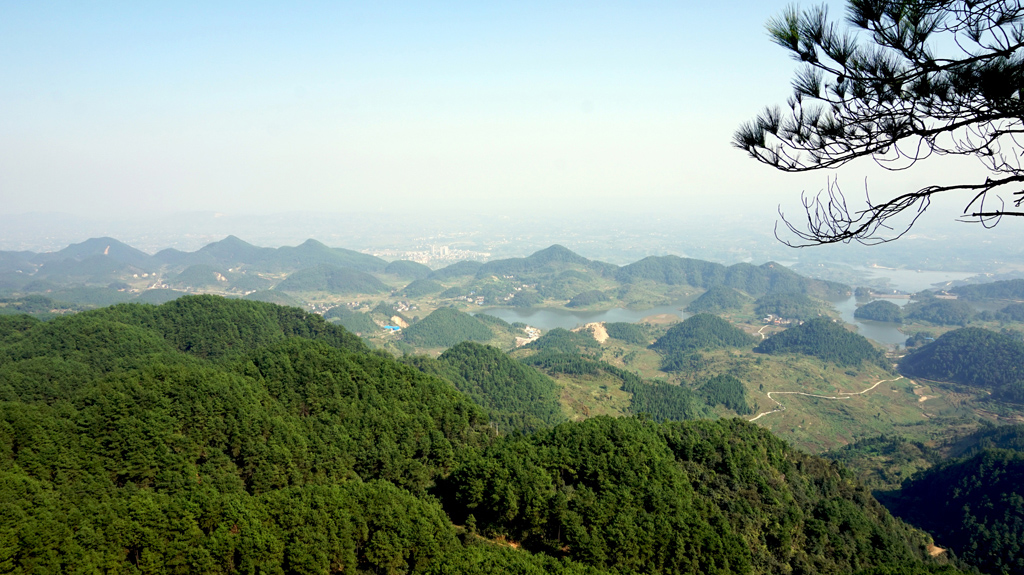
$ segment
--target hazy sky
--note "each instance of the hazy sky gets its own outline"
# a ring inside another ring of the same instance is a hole
[[[728,145],[734,129],[766,105],[785,102],[795,62],[765,37],[764,22],[784,8],[785,2],[452,2],[24,2],[0,1],[0,214],[55,210],[88,215],[207,210],[242,212],[456,208],[499,211],[582,206],[604,210],[730,210],[795,203],[800,189],[821,189],[825,175],[788,176],[756,163]],[[853,170],[847,181],[859,186],[860,171]]]

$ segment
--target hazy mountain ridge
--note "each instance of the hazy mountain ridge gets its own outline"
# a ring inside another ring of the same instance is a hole
[[[52,253],[0,252],[0,289],[7,293],[45,293],[69,287],[84,287],[136,293],[152,289],[182,288],[240,296],[269,289],[342,295],[401,292],[402,286],[392,284],[396,279],[431,280],[441,284],[418,284],[420,297],[441,291],[440,299],[481,299],[492,305],[531,306],[553,301],[583,307],[621,298],[632,306],[666,297],[636,285],[648,281],[671,291],[687,285],[702,289],[725,285],[753,296],[790,291],[818,295],[850,291],[847,286],[802,277],[771,262],[758,266],[739,264],[729,266],[674,256],[647,258],[624,267],[589,259],[557,244],[524,257],[500,259],[484,263],[463,261],[435,270],[414,261],[389,261],[343,248],[332,248],[311,239],[299,245],[274,248],[254,246],[232,235],[190,253],[168,248],[152,256],[112,238],[94,238]],[[134,296],[96,294],[99,302],[128,301]],[[333,281],[340,274],[344,279]]]

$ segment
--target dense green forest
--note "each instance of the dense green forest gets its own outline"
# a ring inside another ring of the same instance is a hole
[[[507,330],[513,330],[518,329],[508,322],[498,317],[483,313],[477,313],[472,316],[479,321],[491,326],[493,326]]]
[[[903,482],[918,471],[929,468],[943,460],[939,450],[920,441],[911,440],[896,434],[889,434],[864,438],[832,451],[826,452],[823,456],[843,464],[847,467],[858,471],[860,480],[870,488],[889,491],[899,489]]]
[[[577,294],[570,299],[566,306],[572,308],[585,307],[606,301],[610,299],[607,294],[599,290],[589,290]]]
[[[417,298],[438,293],[444,291],[444,286],[436,281],[429,279],[422,278],[413,280],[400,291],[401,295],[411,298]]]
[[[578,353],[587,354],[593,352],[600,354],[600,345],[588,331],[574,332],[560,328],[556,328],[549,331],[536,340],[526,345],[525,349],[563,353],[568,354]]]
[[[897,305],[891,302],[884,300],[876,300],[855,308],[854,317],[860,319],[864,319],[883,322],[902,323],[903,314],[901,308]]]
[[[981,284],[969,285],[956,287],[949,290],[962,298],[970,300],[990,299],[1007,300],[1024,300],[1024,279],[1016,279],[1012,280],[1004,280]]]
[[[747,395],[743,383],[735,377],[727,374],[721,374],[707,380],[700,385],[700,392],[710,406],[721,405],[741,415],[751,414],[753,410],[747,401]]]
[[[559,389],[555,382],[535,369],[513,359],[497,348],[472,342],[462,342],[448,349],[436,360],[424,357],[410,358],[410,362],[422,371],[436,375],[451,382],[462,392],[487,411],[490,419],[501,431],[508,432],[516,431],[529,432],[555,425],[565,420],[558,401]]]
[[[1024,424],[1016,425],[989,425],[981,430],[958,442],[957,456],[970,456],[986,449],[1009,449],[1024,453]]]
[[[512,307],[532,307],[537,306],[543,303],[543,298],[539,293],[526,290],[516,292],[509,302]]]
[[[963,326],[967,324],[975,314],[974,308],[965,301],[934,298],[925,298],[920,301],[912,302],[907,305],[903,311],[904,317],[910,320],[924,321],[939,325],[956,325]]]
[[[365,313],[352,310],[345,306],[337,306],[327,311],[323,317],[342,326],[347,330],[353,333],[364,337],[381,331],[382,327],[375,323],[370,313]]]
[[[718,313],[735,310],[740,308],[751,299],[733,288],[722,285],[713,285],[685,308],[686,311],[692,313]]]
[[[1024,322],[1024,303],[1016,303],[1014,304],[1009,304],[997,312],[996,318],[1005,321],[1020,322]]]
[[[274,287],[277,291],[298,292],[323,291],[341,295],[350,294],[366,294],[385,293],[391,290],[387,285],[368,273],[352,269],[323,265],[313,268],[308,268],[294,272]]]
[[[40,295],[27,295],[22,297],[10,298],[0,298],[0,315],[30,315],[39,319],[50,319],[58,315],[55,310],[79,311],[79,307],[71,304],[55,301],[48,297]]]
[[[482,412],[445,382],[365,351],[359,340],[313,316],[273,305],[209,298],[184,298],[163,306],[126,306],[38,323],[0,326],[0,471],[0,557],[14,572],[55,572],[67,569],[131,572],[307,572],[362,568],[392,571],[421,566],[457,540],[440,507],[418,496],[454,464],[457,451],[489,437]],[[241,327],[225,333],[225,318]]]
[[[771,293],[802,293],[823,297],[829,295],[844,295],[851,292],[851,287],[839,283],[805,278],[778,264],[770,262],[757,266],[744,263],[727,266],[705,261],[675,256],[652,256],[617,269],[615,277],[618,281],[626,283],[649,281],[671,285],[687,285],[708,289],[719,284],[736,289],[756,297]]]
[[[896,435],[886,435],[863,439],[825,455],[859,472],[866,485],[877,488],[876,494],[882,503],[902,519],[933,534],[937,543],[986,573],[1016,575],[1024,573],[1024,439],[1024,425],[996,425],[987,422],[983,429],[967,436],[952,435],[941,445],[928,445]]]
[[[983,573],[1014,575],[1024,574],[1024,452],[1004,449],[984,449],[973,455],[946,461],[916,475],[904,483],[901,491],[886,498],[886,502],[894,513],[914,525],[927,530],[934,535],[938,544],[952,548],[961,558],[981,569]]]
[[[386,274],[393,275],[401,278],[416,279],[426,279],[432,272],[431,268],[421,263],[405,260],[396,260],[389,263],[382,271]]]
[[[639,324],[623,322],[609,322],[604,324],[605,329],[610,337],[632,344],[647,347],[651,342],[651,336],[646,328]]]
[[[890,516],[842,467],[799,453],[765,431],[739,420],[657,424],[649,421],[600,417],[521,437],[506,437],[464,461],[439,488],[454,521],[472,523],[484,535],[509,537],[533,552],[564,554],[573,560],[621,572],[682,573],[848,573],[885,564],[915,565],[922,539]]]
[[[813,356],[840,366],[858,366],[865,362],[870,362],[888,368],[882,353],[875,349],[867,339],[846,329],[841,323],[825,318],[818,318],[790,328],[766,339],[755,348],[754,352],[772,354],[795,353]]]
[[[776,293],[765,295],[755,301],[755,313],[762,317],[773,315],[786,319],[807,320],[813,319],[823,315],[823,304],[801,293]]]
[[[403,330],[402,337],[409,344],[420,347],[442,347],[447,348],[464,341],[488,341],[495,335],[487,325],[470,315],[453,308],[439,308],[418,322]]]
[[[724,347],[744,347],[752,345],[755,341],[752,337],[723,319],[711,314],[697,314],[673,326],[661,337],[656,340],[650,347],[664,355],[686,352],[703,349],[710,349]]]
[[[934,341],[908,354],[901,359],[899,366],[901,372],[909,376],[962,384],[989,390],[998,398],[1006,401],[1024,402],[1024,344],[1005,335],[980,328],[962,328],[944,334]]]
[[[204,296],[182,298],[160,306],[128,304],[42,322],[24,315],[0,315],[0,567],[10,572],[227,573],[695,573],[926,573],[938,564],[922,556],[927,537],[894,520],[847,471],[829,462],[797,452],[764,430],[738,420],[662,423],[640,418],[600,418],[504,436],[495,434],[484,411],[449,381],[369,350],[357,337],[315,315],[266,303]],[[477,384],[480,398],[512,411],[533,405],[508,384],[518,377],[495,349],[468,343],[441,360]],[[515,541],[519,550],[496,541]]]

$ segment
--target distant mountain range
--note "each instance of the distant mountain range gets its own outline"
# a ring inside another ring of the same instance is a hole
[[[93,238],[55,252],[0,251],[0,295],[35,293],[54,294],[62,290],[87,288],[137,292],[146,289],[197,291],[213,289],[241,295],[271,289],[292,292],[324,292],[340,294],[374,294],[394,291],[395,280],[446,282],[444,297],[467,296],[483,297],[490,303],[533,306],[537,301],[569,299],[584,292],[599,296],[616,283],[623,289],[644,284],[706,288],[723,285],[757,297],[770,293],[800,293],[819,296],[848,293],[851,289],[843,284],[806,278],[776,263],[725,265],[675,256],[649,257],[624,267],[589,259],[557,244],[524,257],[481,262],[464,261],[436,270],[412,261],[389,261],[352,250],[330,247],[311,239],[297,246],[273,248],[255,246],[232,235],[190,253],[170,248],[151,255],[110,237]],[[124,297],[105,294],[102,301],[127,301]],[[74,293],[63,300],[90,304]]]

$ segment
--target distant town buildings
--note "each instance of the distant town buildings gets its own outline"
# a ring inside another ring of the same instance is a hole
[[[415,250],[363,250],[363,252],[380,258],[395,260],[406,260],[438,267],[442,267],[451,263],[468,260],[485,261],[490,259],[491,253],[466,250],[454,249],[446,245],[436,245],[432,244],[421,249]]]

